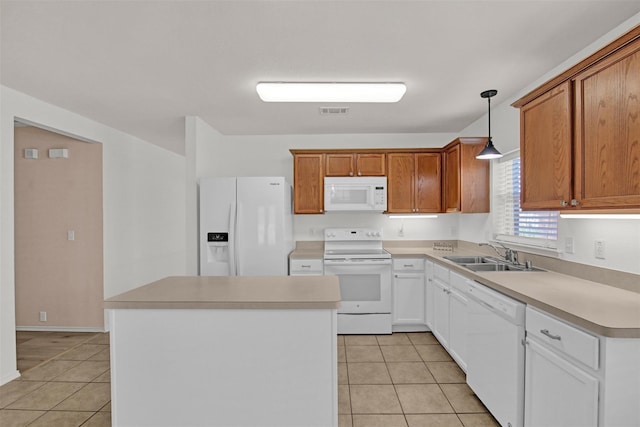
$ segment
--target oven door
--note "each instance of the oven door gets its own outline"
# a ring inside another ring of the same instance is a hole
[[[337,313],[361,314],[382,313],[391,313],[391,259],[374,260],[344,259],[324,259],[324,275],[338,275],[340,285],[341,297],[341,306]]]

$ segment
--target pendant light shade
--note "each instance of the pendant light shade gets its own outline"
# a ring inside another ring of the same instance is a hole
[[[497,94],[497,90],[486,90],[479,95],[483,98],[487,98],[488,102],[488,139],[486,144],[484,148],[476,157],[478,159],[485,159],[487,160],[500,158],[503,156],[494,146],[492,141],[491,132],[490,99]]]

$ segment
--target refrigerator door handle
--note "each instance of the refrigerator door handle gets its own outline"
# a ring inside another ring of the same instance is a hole
[[[236,276],[236,215],[236,210],[237,206],[235,202],[230,205],[229,220],[229,229],[231,237],[229,240],[229,276]]]
[[[240,232],[240,227],[235,226],[237,230],[235,234],[235,251],[234,255],[236,267],[235,275],[240,276],[242,275],[242,271],[240,259],[240,254],[242,250],[240,246],[241,239]],[[242,218],[241,213],[242,215],[242,204],[237,202],[236,209],[236,224],[240,224]]]

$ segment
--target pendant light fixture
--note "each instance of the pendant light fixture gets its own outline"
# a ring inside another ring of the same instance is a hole
[[[504,156],[494,147],[492,140],[491,133],[490,99],[497,94],[497,90],[486,90],[479,95],[483,98],[487,98],[488,104],[488,121],[489,125],[488,130],[488,139],[486,144],[484,148],[476,157],[478,159],[487,159],[487,160],[500,158]]]

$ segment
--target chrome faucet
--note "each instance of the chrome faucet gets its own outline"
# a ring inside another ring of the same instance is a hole
[[[498,244],[504,249],[504,254],[501,254],[498,248],[494,244],[490,243],[479,243],[479,246],[489,246],[494,249],[497,254],[502,257],[508,262],[514,264],[518,264],[518,252],[510,248],[499,242],[495,242]]]

